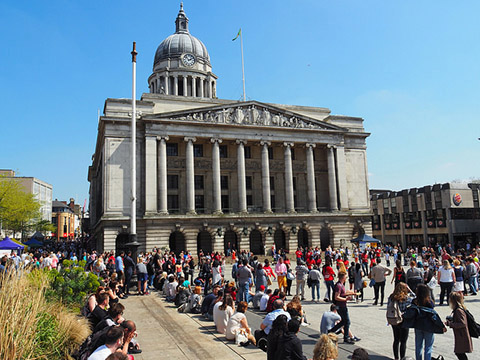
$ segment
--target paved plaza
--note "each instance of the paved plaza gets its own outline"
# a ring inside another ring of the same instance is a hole
[[[170,359],[266,359],[266,354],[253,346],[243,348],[225,340],[223,335],[216,334],[213,322],[204,322],[199,315],[178,313],[173,305],[164,301],[157,291],[148,296],[132,296],[125,300],[126,310],[125,317],[136,322],[139,335],[138,339],[143,349],[143,353],[135,357],[140,360],[157,358],[159,354]],[[341,339],[339,346],[339,359],[348,359],[355,348],[362,347],[368,351],[371,359],[381,360],[386,359],[393,359],[392,348],[393,336],[391,328],[386,324],[386,299],[383,307],[373,305],[373,288],[365,288],[365,301],[361,303],[350,302],[348,306],[352,324],[351,331],[362,340],[354,345],[343,344]],[[307,287],[306,300],[302,302],[310,326],[302,327],[299,336],[302,341],[305,355],[311,359],[314,346],[319,337],[320,320],[323,313],[329,309],[330,303],[315,303],[311,301],[311,293]],[[456,359],[453,350],[453,331],[449,328],[446,334],[435,336],[433,356],[443,355],[445,359]],[[258,329],[263,318],[264,314],[249,309],[247,316],[249,324],[253,330]],[[465,302],[470,311],[478,318],[480,317],[480,297],[468,296]],[[414,357],[414,332],[412,328],[407,345],[407,355]],[[475,360],[480,353],[480,340],[473,339],[474,353],[468,357]],[[452,312],[446,305],[435,308],[443,319]],[[394,290],[389,277],[386,285],[385,298]],[[326,289],[322,282],[321,293],[322,298]],[[439,287],[434,292],[438,303]],[[292,294],[296,293],[293,281]],[[230,268],[226,268],[227,280]]]

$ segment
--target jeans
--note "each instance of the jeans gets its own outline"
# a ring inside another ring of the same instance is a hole
[[[362,271],[364,272],[365,276],[368,276],[369,271],[367,270],[369,270],[368,267],[368,263],[362,262]]]
[[[448,305],[448,300],[454,284],[454,282],[440,282],[440,285],[441,289],[440,294],[439,305],[443,305],[443,303],[445,295],[446,294],[447,299],[447,303]]]
[[[149,279],[148,282],[148,287],[151,288],[153,287],[153,282],[155,277],[154,273],[153,275],[149,275],[148,278]]]
[[[477,279],[476,275],[474,278],[473,276],[468,279],[468,282],[471,294],[476,294],[478,290],[476,281]]]
[[[301,298],[304,299],[305,291],[305,280],[297,280],[296,295],[299,296],[297,295],[301,294]]]
[[[375,302],[373,303],[377,304],[378,303],[379,293],[379,289],[381,293],[380,303],[383,305],[385,288],[385,281],[381,281],[383,282],[375,282],[374,286]]]
[[[415,348],[416,360],[423,360],[422,355],[423,350],[423,346],[425,346],[424,354],[425,358],[424,360],[431,360],[431,357],[434,340],[434,333],[426,332],[421,330],[415,329]]]
[[[330,302],[331,298],[331,292],[333,296],[334,286],[334,281],[332,280],[328,280],[330,281],[325,281],[325,282],[327,289],[326,297]]]
[[[338,313],[341,317],[341,321],[337,324],[331,329],[327,332],[335,332],[343,327],[344,329],[344,340],[350,339],[349,338],[349,331],[350,321],[347,307],[339,307],[337,311],[338,311]]]
[[[238,295],[238,301],[244,301],[248,303],[249,293],[249,284],[248,282],[244,283],[246,284],[240,285]]]
[[[408,328],[403,328],[401,324],[399,325],[392,325],[392,328],[394,337],[393,348],[394,358],[397,359],[402,359],[405,357],[407,341],[408,340],[409,330]],[[400,353],[399,355],[399,351],[400,349]]]
[[[129,294],[130,287],[130,283],[133,276],[133,268],[127,268],[126,272],[125,273],[125,293]]]
[[[315,289],[316,291],[317,296],[317,300],[320,300],[320,281],[316,280],[318,281],[312,281],[312,285],[311,289],[312,295],[312,300],[315,300]]]

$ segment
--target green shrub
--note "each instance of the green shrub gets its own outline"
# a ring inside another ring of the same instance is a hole
[[[85,261],[78,261],[64,260],[60,271],[54,270],[50,270],[49,279],[50,277],[50,289],[48,289],[46,295],[48,300],[59,301],[71,308],[79,309],[83,306],[88,294],[95,292],[100,284],[96,275],[92,273],[88,273],[84,271]]]

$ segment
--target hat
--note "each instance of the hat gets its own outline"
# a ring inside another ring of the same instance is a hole
[[[261,290],[259,291],[264,291],[265,290],[265,286],[264,285],[260,285],[259,289]]]

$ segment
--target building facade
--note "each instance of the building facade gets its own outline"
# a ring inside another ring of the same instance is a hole
[[[399,191],[371,190],[371,202],[373,214],[372,223],[374,237],[381,239],[383,243],[401,244],[405,250],[405,246],[430,246],[452,244],[456,249],[474,246],[480,242],[480,217],[479,194],[480,184],[472,183],[468,184],[446,183]]]
[[[58,241],[63,240],[71,240],[75,238],[76,232],[76,223],[77,217],[74,211],[71,206],[71,203],[67,204],[67,202],[63,201],[54,200],[52,206],[52,224],[57,227],[57,232],[51,235]]]
[[[39,202],[41,206],[40,211],[42,216],[42,220],[51,221],[52,215],[52,185],[49,184],[37,178],[33,177],[22,177],[16,176],[15,171],[11,170],[0,170],[0,175],[9,178],[13,179],[21,184],[23,191],[30,194],[34,194],[36,198]]]
[[[262,254],[272,247],[294,250],[299,246],[346,246],[355,234],[364,232],[371,233],[371,218],[367,177],[366,134],[362,118],[331,115],[329,109],[323,108],[225,100],[216,97],[216,77],[213,73],[208,52],[203,43],[189,33],[188,20],[182,7],[177,17],[175,33],[162,42],[156,51],[152,75],[148,79],[150,93],[142,95],[136,105],[139,112],[137,120],[137,235],[143,251],[155,247],[167,247],[175,251],[224,251],[228,247]],[[90,228],[98,250],[120,249],[128,240],[130,208],[130,133],[131,99],[107,99],[99,124],[96,147],[88,177],[90,184]]]

